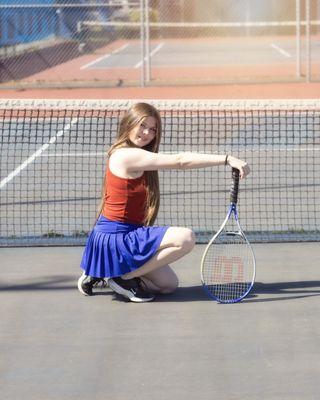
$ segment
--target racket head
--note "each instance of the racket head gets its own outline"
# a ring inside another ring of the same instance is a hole
[[[202,258],[201,267],[201,278],[202,284],[207,294],[212,298],[221,303],[235,303],[241,301],[252,289],[255,278],[255,259],[253,251],[250,244],[241,230],[237,231],[228,231],[223,229],[215,235],[206,248]]]

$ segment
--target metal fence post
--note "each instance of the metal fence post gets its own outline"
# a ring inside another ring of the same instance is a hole
[[[296,77],[299,78],[301,77],[301,0],[296,0]]]
[[[146,80],[145,75],[145,18],[144,13],[145,9],[144,4],[144,0],[140,0],[140,32],[141,60],[141,73],[140,86],[144,88]]]
[[[146,32],[145,36],[145,40],[146,50],[145,49],[146,57],[146,81],[150,83],[151,77],[151,66],[150,47],[150,32],[149,13],[149,0],[145,0],[145,32]]]
[[[310,32],[310,0],[306,0],[305,4],[306,22],[306,82],[309,83],[311,79],[311,53]]]

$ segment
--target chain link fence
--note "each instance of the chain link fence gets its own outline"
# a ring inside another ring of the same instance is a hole
[[[316,81],[320,79],[320,0],[138,0],[134,1],[118,0],[3,0],[0,5],[0,87],[44,87],[150,85],[259,82]]]

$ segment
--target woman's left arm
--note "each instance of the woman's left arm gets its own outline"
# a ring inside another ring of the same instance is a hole
[[[216,165],[226,164],[230,166],[239,170],[241,179],[245,178],[250,172],[250,168],[246,162],[230,155],[216,155],[210,154],[188,153],[181,153],[181,169],[188,169],[206,167]]]

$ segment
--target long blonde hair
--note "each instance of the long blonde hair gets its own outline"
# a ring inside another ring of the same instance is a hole
[[[161,118],[159,112],[151,105],[147,103],[136,103],[129,109],[123,117],[120,122],[118,133],[115,143],[112,145],[107,154],[108,158],[117,149],[123,147],[138,147],[129,140],[129,135],[133,128],[140,124],[145,117],[154,117],[156,120],[157,131],[154,139],[146,146],[143,149],[148,151],[158,153],[162,133]],[[158,213],[160,203],[159,182],[158,171],[145,171],[147,195],[145,219],[143,220],[144,225],[153,225]],[[102,195],[99,211],[99,216],[103,209],[105,200],[106,182],[104,181]]]

